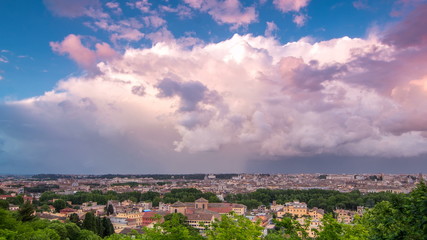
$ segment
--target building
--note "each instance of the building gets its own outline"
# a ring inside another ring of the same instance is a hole
[[[188,224],[200,230],[204,230],[205,226],[209,226],[216,219],[221,219],[221,214],[229,214],[232,212],[239,215],[244,215],[247,209],[245,205],[232,203],[209,203],[209,201],[203,198],[199,198],[194,202],[186,202],[184,203],[179,201],[174,203],[175,204],[170,205],[169,210],[170,213],[180,213],[186,216]]]
[[[306,203],[302,203],[298,201],[293,201],[295,202],[289,202],[285,204],[282,210],[277,212],[277,217],[281,218],[282,217],[286,214],[289,214],[293,216],[301,217],[307,215],[308,215],[308,209]]]

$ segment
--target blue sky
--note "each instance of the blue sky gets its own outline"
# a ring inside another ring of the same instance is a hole
[[[357,0],[351,1],[321,0],[210,0],[156,1],[46,0],[40,1],[6,0],[0,2],[0,114],[0,165],[5,173],[60,172],[79,173],[124,172],[221,172],[252,171],[255,166],[264,165],[265,172],[292,161],[292,171],[312,172],[327,159],[332,171],[354,171],[355,161],[372,162],[385,167],[384,171],[395,172],[411,160],[414,164],[403,171],[427,170],[427,164],[420,161],[427,153],[426,111],[417,103],[427,100],[426,43],[426,0]],[[63,169],[63,162],[75,161],[75,168]],[[348,158],[339,169],[332,163]],[[362,166],[357,171],[370,171]],[[388,158],[393,164],[385,166]],[[296,159],[304,159],[299,166]]]
[[[82,70],[64,56],[59,55],[52,51],[49,42],[61,40],[70,34],[94,37],[98,40],[112,44],[108,32],[103,30],[95,30],[88,27],[84,24],[94,20],[89,16],[73,17],[62,16],[48,9],[43,1],[6,0],[0,3],[0,13],[2,17],[0,24],[4,36],[0,40],[1,49],[8,52],[2,52],[1,56],[9,61],[0,65],[3,79],[0,83],[0,99],[21,99],[42,94],[52,89],[58,80],[73,74],[80,74]],[[235,33],[243,34],[264,35],[266,28],[266,22],[273,22],[278,26],[275,35],[280,42],[285,43],[309,36],[317,40],[324,40],[346,36],[353,37],[365,37],[370,28],[379,27],[385,27],[392,22],[400,19],[389,15],[394,8],[400,7],[391,1],[360,1],[362,7],[356,8],[356,1],[338,1],[326,0],[324,1],[310,1],[300,12],[292,11],[284,13],[276,8],[271,1],[261,2],[241,2],[242,6],[248,7],[252,6],[256,8],[257,18],[251,24],[243,25],[235,29],[230,29],[233,24],[219,24],[208,14],[192,10],[190,16],[181,18],[175,13],[160,13],[161,17],[165,19],[168,30],[176,37],[181,37],[189,34],[206,42],[219,42],[231,37]],[[141,18],[152,13],[142,13],[137,9],[132,9],[123,2],[119,2],[124,13],[116,16],[102,1],[101,8],[117,20],[123,20],[131,18]],[[121,41],[117,51],[123,51],[127,47],[151,46],[152,42],[143,38],[138,41]],[[179,1],[151,1],[151,8],[158,11],[161,6],[177,7],[178,5],[189,6]],[[299,12],[307,16],[306,23],[302,26],[297,26],[291,19]],[[86,1],[77,1],[78,4]]]

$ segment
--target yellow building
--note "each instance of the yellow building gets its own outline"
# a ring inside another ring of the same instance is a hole
[[[303,203],[296,201],[292,202],[290,202],[286,203],[282,210],[277,212],[277,217],[282,218],[284,215],[289,214],[293,216],[301,217],[307,215],[308,215],[308,209],[306,203]]]

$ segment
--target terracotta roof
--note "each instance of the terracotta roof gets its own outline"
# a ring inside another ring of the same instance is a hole
[[[208,208],[221,208],[226,207],[241,208],[245,208],[246,206],[242,204],[230,203],[209,203]]]
[[[203,197],[198,199],[194,202],[209,202],[209,201],[205,199]]]
[[[214,208],[209,207],[208,210],[219,213],[228,213],[232,211],[233,210],[232,207],[212,207]]]
[[[61,210],[60,209],[60,213],[64,213],[77,212],[77,210],[70,208],[65,208]]]
[[[156,216],[154,215],[159,215],[164,216],[170,213],[163,211],[151,211],[149,212],[144,212],[142,215],[143,218],[152,218]]]
[[[133,231],[131,230],[134,230],[140,234],[143,234],[144,233],[142,229],[140,228],[125,228],[119,233],[122,234],[129,234]]]
[[[188,221],[196,220],[203,221],[211,221],[214,217],[214,215],[213,214],[205,213],[196,213],[194,214],[190,214],[186,215]]]
[[[175,202],[175,203],[170,206],[172,207],[183,207],[187,206],[183,203],[179,201]]]

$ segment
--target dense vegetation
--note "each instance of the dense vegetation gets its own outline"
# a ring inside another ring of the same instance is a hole
[[[358,191],[353,191],[349,193],[345,193],[337,191],[316,189],[304,190],[279,190],[259,189],[254,192],[241,194],[230,194],[225,197],[225,201],[244,204],[250,209],[263,205],[267,206],[275,200],[278,204],[283,204],[283,203],[297,200],[301,202],[306,202],[309,208],[316,207],[324,209],[327,212],[332,212],[334,209],[339,208],[351,210],[356,210],[357,206],[364,206],[370,208],[382,201],[398,201],[404,197],[404,194],[395,194],[386,192],[362,194]]]
[[[52,221],[37,219],[33,214],[34,209],[31,204],[25,203],[18,212],[13,213],[3,209],[0,209],[0,240],[46,240],[50,239],[55,240],[96,240],[113,234],[114,230],[111,223],[108,218],[93,217],[93,213],[90,217],[91,213],[86,215],[86,219],[82,223],[78,222],[81,227],[70,221],[64,223],[57,221]]]
[[[44,192],[41,196],[39,205],[47,204],[49,200],[56,199],[61,199],[66,201],[70,201],[74,204],[81,204],[85,202],[93,201],[104,205],[110,200],[117,200],[121,201],[129,199],[135,202],[145,201],[149,201],[153,203],[153,206],[158,206],[159,202],[169,203],[173,203],[177,201],[188,202],[192,202],[199,198],[203,197],[211,202],[221,202],[216,195],[210,192],[204,193],[199,190],[192,188],[184,188],[182,189],[175,189],[170,192],[165,194],[162,196],[156,192],[147,192],[143,193],[134,191],[135,192],[118,193],[111,191],[104,193],[102,191],[82,192],[78,192],[74,194],[70,195],[62,195],[56,194],[52,192]]]

